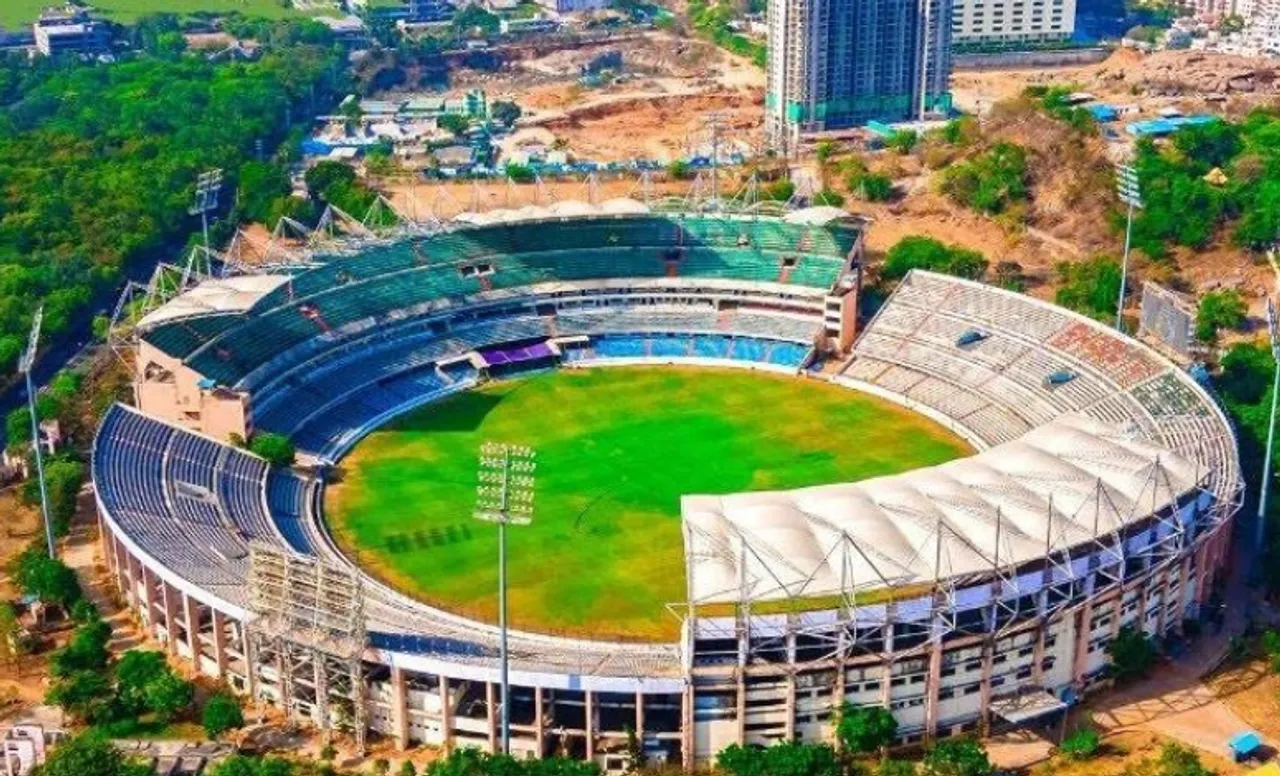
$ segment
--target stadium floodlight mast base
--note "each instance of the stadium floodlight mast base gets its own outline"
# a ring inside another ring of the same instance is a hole
[[[1122,272],[1118,298],[1115,328],[1123,333],[1123,323],[1122,319],[1125,297],[1134,212],[1137,209],[1143,207],[1139,177],[1136,168],[1129,165],[1120,165],[1117,169],[1117,191],[1120,201],[1127,205],[1127,217],[1122,266]]]
[[[34,368],[43,315],[43,305],[34,314],[27,347],[19,363],[19,370],[24,374],[31,424],[32,444],[36,465],[41,501],[41,510],[47,545],[47,551],[50,558],[56,558],[55,545],[49,511],[47,489],[43,467],[43,454],[40,442],[39,422],[34,384],[32,373]]]
[[[498,524],[500,664],[500,744],[502,754],[510,754],[510,723],[506,561],[506,525],[528,525],[532,522],[536,461],[536,453],[531,447],[501,443],[484,443],[481,448],[478,463],[478,479],[476,508],[473,516],[477,519]]]

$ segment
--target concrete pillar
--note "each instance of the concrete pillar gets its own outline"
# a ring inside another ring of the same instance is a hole
[[[251,699],[258,701],[256,654],[254,656],[247,628],[242,623],[240,629],[241,651],[244,661],[247,690]]]
[[[942,658],[943,651],[940,641],[934,641],[931,646],[927,668],[926,689],[925,731],[926,739],[930,741],[936,737],[939,711],[939,686],[941,682]]]
[[[796,733],[797,693],[795,673],[793,672],[788,675],[786,683],[786,710],[785,725],[784,729],[787,740],[795,740]]]
[[[695,756],[694,716],[693,712],[694,700],[694,689],[691,682],[686,682],[682,697],[682,713],[681,752],[682,768],[687,772],[692,772],[694,768]]]
[[[740,668],[737,673],[737,678],[735,716],[737,735],[737,742],[741,745],[746,745],[746,684],[742,669]]]
[[[163,608],[167,636],[166,643],[166,651],[172,655],[177,653],[177,629],[176,625],[178,604],[177,599],[178,595],[177,591],[172,589],[170,585],[160,579],[159,586]]]
[[[645,721],[644,714],[644,701],[645,695],[641,692],[635,693],[635,717],[634,728],[637,739],[643,742]]]
[[[454,743],[454,729],[453,711],[451,705],[451,696],[448,677],[440,675],[439,688],[441,707],[441,723],[444,740],[444,747],[446,751],[452,751]]]
[[[994,667],[993,661],[995,649],[995,639],[989,636],[984,641],[982,646],[980,692],[980,725],[982,735],[987,735],[989,731],[990,719],[990,705],[992,693],[991,681],[993,677]]]
[[[183,616],[186,622],[188,648],[190,649],[197,672],[202,672],[202,648],[199,638],[200,621],[199,604],[188,595],[182,594]]]
[[[534,687],[535,713],[534,728],[537,756],[541,757],[544,751],[546,727],[545,723],[544,690],[540,687]]]
[[[1041,621],[1035,625],[1035,637],[1034,646],[1032,679],[1035,684],[1043,686],[1044,678],[1044,671],[1043,666],[1046,649],[1046,634],[1048,626],[1047,622]]]
[[[1160,607],[1157,616],[1157,627],[1159,634],[1164,635],[1167,624],[1167,609],[1169,601],[1169,570],[1167,566],[1160,573],[1160,584],[1158,592],[1160,601]]]
[[[398,666],[391,666],[391,717],[393,734],[398,751],[404,751],[410,747],[409,734],[409,726],[406,685],[404,670]]]
[[[213,633],[213,652],[219,678],[225,680],[227,672],[226,633],[226,617],[216,608],[212,610]]]
[[[486,693],[486,701],[488,736],[489,749],[491,753],[497,753],[499,749],[498,712],[497,704],[498,702],[495,684],[487,681],[485,685]]]
[[[1091,624],[1093,612],[1093,600],[1087,598],[1084,604],[1076,613],[1076,641],[1072,656],[1072,679],[1078,690],[1082,686],[1088,652],[1088,646],[1091,636]]]
[[[586,754],[586,760],[593,761],[595,754],[595,742],[597,726],[595,718],[596,708],[595,693],[587,689],[584,693],[584,726]]]

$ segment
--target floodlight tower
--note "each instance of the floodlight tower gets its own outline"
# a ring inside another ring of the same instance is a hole
[[[1272,453],[1276,428],[1277,406],[1277,399],[1280,392],[1280,325],[1277,320],[1277,311],[1273,300],[1269,298],[1267,304],[1267,317],[1269,337],[1272,354],[1276,362],[1273,372],[1272,396],[1259,502],[1255,535],[1255,558],[1260,558],[1265,538],[1265,520],[1271,479]]]
[[[202,220],[202,227],[204,246],[207,253],[210,249],[210,244],[208,228],[208,214],[218,208],[218,198],[222,187],[223,173],[222,169],[215,169],[199,174],[197,181],[194,203],[189,210],[189,215],[200,215]]]
[[[535,451],[530,447],[500,443],[485,443],[481,448],[479,459],[477,499],[474,517],[483,521],[496,523],[498,527],[499,567],[500,684],[501,688],[500,740],[502,753],[510,754],[510,723],[506,564],[506,525],[527,525],[532,522],[534,491]]]
[[[1125,289],[1131,244],[1131,236],[1135,209],[1143,208],[1138,170],[1130,165],[1119,165],[1117,169],[1117,191],[1120,201],[1127,205],[1127,218],[1122,267],[1122,273],[1117,306],[1116,329],[1122,332],[1122,316],[1125,298]]]
[[[34,314],[27,347],[19,363],[19,371],[24,373],[31,424],[32,442],[35,458],[41,501],[41,511],[44,524],[48,555],[52,558],[56,557],[53,533],[49,512],[47,490],[43,468],[43,454],[40,442],[36,395],[32,373],[34,368],[42,322],[43,309],[41,305]]]

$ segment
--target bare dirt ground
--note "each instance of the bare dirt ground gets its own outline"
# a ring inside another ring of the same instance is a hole
[[[758,150],[762,141],[764,73],[753,64],[702,41],[654,31],[639,38],[556,52],[540,58],[510,62],[499,73],[461,70],[452,77],[451,92],[483,87],[491,100],[514,100],[525,111],[517,126],[543,128],[551,134],[541,139],[549,144],[559,140],[577,157],[603,162],[628,160],[638,157],[668,160],[689,154],[691,147],[705,142],[705,117],[714,111],[722,114],[724,135]],[[591,88],[578,81],[583,65],[609,51],[618,51],[624,56],[621,80]]]
[[[1273,672],[1267,661],[1261,657],[1253,657],[1231,663],[1216,672],[1207,679],[1206,683],[1220,699],[1251,727],[1273,740],[1280,740],[1280,676]]]
[[[1280,79],[1276,78],[1275,63],[1262,58],[1183,51],[1167,51],[1145,54],[1132,49],[1119,49],[1101,63],[1076,67],[1009,70],[958,71],[953,75],[952,90],[957,106],[963,110],[981,114],[995,102],[1015,97],[1029,84],[1071,84],[1102,99],[1119,105],[1152,102],[1189,112],[1209,109],[1239,116],[1255,105],[1273,103],[1280,94]]]
[[[529,205],[548,205],[558,201],[591,201],[594,194],[595,202],[616,198],[644,198],[643,184],[636,178],[600,179],[594,187],[584,181],[546,181],[540,186],[533,184],[520,185],[494,181],[413,183],[405,181],[390,182],[385,186],[384,193],[397,210],[421,221],[433,216],[444,221],[463,212],[474,211],[481,212],[497,208],[517,208]],[[650,189],[650,197],[686,196],[691,188],[690,182],[654,180]]]

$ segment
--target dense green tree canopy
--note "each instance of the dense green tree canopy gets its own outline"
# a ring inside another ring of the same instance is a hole
[[[150,765],[129,760],[105,737],[91,731],[73,736],[52,749],[46,761],[39,769],[40,776],[145,776],[151,773]]]
[[[224,691],[213,694],[205,701],[201,716],[201,724],[206,734],[212,739],[216,739],[226,732],[243,727],[245,721],[241,707],[237,699],[228,693]]]
[[[893,742],[897,732],[898,724],[892,713],[882,706],[864,707],[856,707],[846,704],[841,710],[837,724],[836,735],[845,750],[854,753],[870,753],[889,746]]]
[[[199,55],[181,55],[154,29],[155,54],[109,65],[29,63],[26,57],[0,57],[0,377],[13,370],[35,307],[44,302],[46,335],[65,333],[95,299],[103,303],[129,266],[173,256],[195,225],[188,211],[196,175],[207,168],[224,168],[232,188],[260,147],[271,150],[289,137],[290,117],[301,119],[344,87],[335,49],[299,45],[269,51],[256,63],[214,63]],[[280,191],[278,174],[251,167],[246,173]],[[254,212],[263,210],[260,202],[247,203]]]
[[[909,236],[903,238],[890,249],[881,270],[883,276],[890,279],[902,278],[912,269],[923,269],[971,279],[980,278],[985,273],[988,263],[981,253],[953,245],[949,245],[933,238],[921,236]]]

